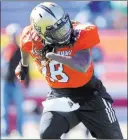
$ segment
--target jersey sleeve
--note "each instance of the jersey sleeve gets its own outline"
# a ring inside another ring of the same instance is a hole
[[[36,49],[39,49],[43,47],[42,42],[42,40],[32,28],[31,26],[26,26],[28,27],[25,27],[21,35],[20,42],[21,50],[26,52],[29,53],[33,50],[33,49],[36,45]]]
[[[26,52],[29,53],[31,51],[32,47],[32,42],[30,38],[31,26],[26,26],[23,30],[20,37],[20,46],[21,50]]]
[[[85,49],[89,49],[93,47],[99,43],[100,43],[100,41],[97,27],[94,25],[78,25],[77,28],[79,31],[80,32],[79,35],[78,39],[75,46],[75,50],[77,51]]]

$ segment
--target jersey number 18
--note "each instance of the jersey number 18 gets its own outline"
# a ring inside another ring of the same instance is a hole
[[[52,82],[56,82],[54,81],[61,82],[67,82],[69,78],[68,77],[64,72],[64,69],[62,63],[60,63],[56,61],[51,61],[47,66],[42,69],[42,74],[46,76],[47,77],[49,77]]]

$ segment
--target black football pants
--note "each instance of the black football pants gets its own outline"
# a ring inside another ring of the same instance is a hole
[[[85,125],[85,126],[90,132],[92,136],[98,139],[123,139],[123,138],[118,121],[116,117],[115,112],[112,107],[111,103],[107,99],[103,99],[102,97],[98,95],[94,95],[89,101],[84,101],[86,102],[82,105],[81,106],[79,110],[72,112],[65,113],[63,112],[48,112],[43,114],[41,119],[40,128],[40,138],[43,139],[60,139],[61,135],[64,133],[66,133],[75,126],[81,122]]]

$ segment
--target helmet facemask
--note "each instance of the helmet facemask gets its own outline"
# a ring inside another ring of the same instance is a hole
[[[55,44],[59,46],[63,46],[69,43],[70,41],[72,31],[72,27],[71,22],[69,18],[68,14],[65,15],[53,25],[52,26],[48,26],[46,29],[46,31],[44,35],[43,35],[45,39],[45,41],[49,43],[50,44]]]

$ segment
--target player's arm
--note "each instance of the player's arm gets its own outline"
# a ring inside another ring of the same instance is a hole
[[[77,71],[82,72],[83,72],[83,73],[87,71],[90,65],[92,59],[90,53],[90,49],[86,49],[84,50],[78,51],[73,57],[67,56],[61,56],[61,55],[50,52],[51,53],[46,54],[46,57],[52,59],[61,63]]]
[[[27,77],[28,69],[28,54],[25,52],[21,50],[21,59],[18,65],[15,70],[15,73],[18,79],[22,82],[24,82],[26,75]]]
[[[20,50],[21,52],[21,60],[22,66],[27,67],[28,67],[29,62],[28,61],[28,57],[29,57],[28,53],[24,52],[26,51]]]
[[[29,28],[29,26],[28,26],[24,28],[22,33],[20,37],[20,45],[21,59],[18,65],[15,70],[15,73],[17,77],[20,81],[24,81],[26,76],[28,72],[28,55],[30,54],[27,53],[27,49],[30,47],[28,43],[27,43],[29,38],[29,34],[25,34],[28,32]]]

